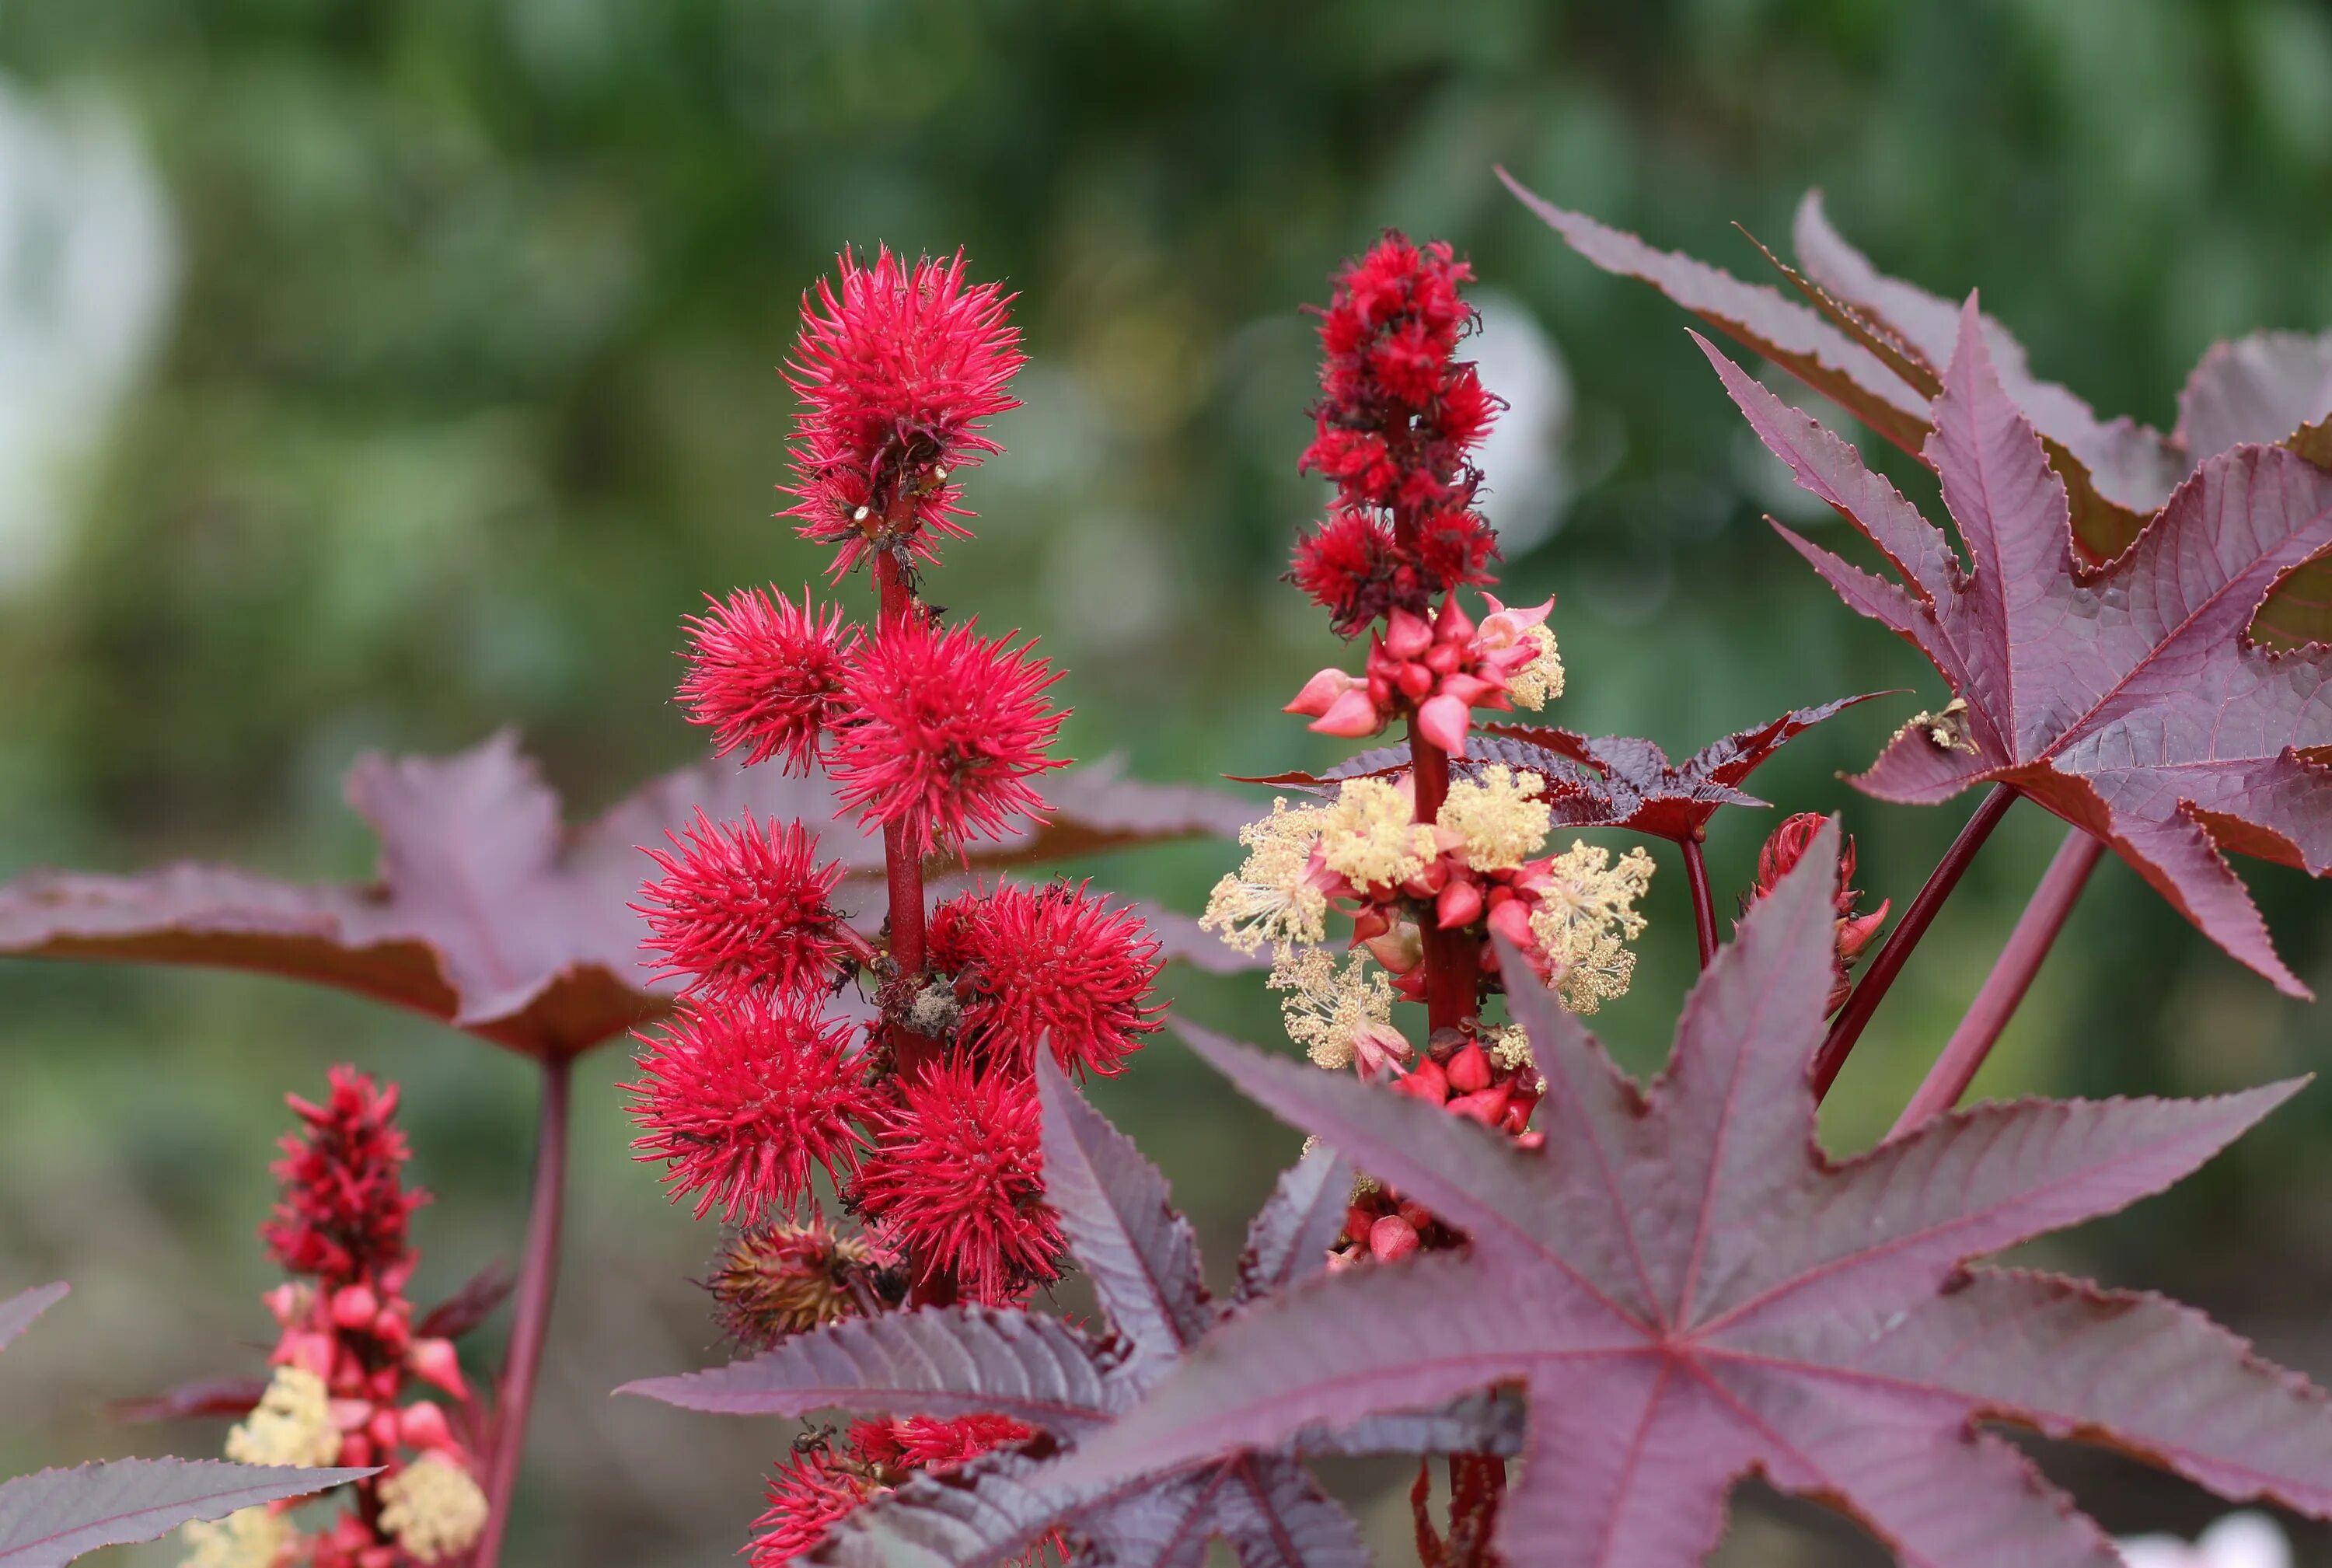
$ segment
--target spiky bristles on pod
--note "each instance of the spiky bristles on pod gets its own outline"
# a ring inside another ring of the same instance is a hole
[[[865,1081],[865,1065],[852,1054],[853,1024],[822,1018],[815,998],[782,995],[724,1002],[714,1009],[686,1007],[656,1035],[642,1037],[650,1048],[636,1060],[643,1076],[623,1087],[635,1097],[631,1114],[644,1132],[633,1143],[641,1161],[663,1162],[674,1201],[693,1194],[697,1218],[718,1208],[728,1221],[750,1225],[765,1218],[798,1213],[810,1196],[813,1167],[842,1180],[853,1172],[865,1137],[859,1127],[880,1115],[884,1096]]]
[[[1049,707],[1044,694],[1059,677],[1025,645],[1014,648],[1008,637],[981,638],[970,621],[942,629],[918,615],[885,619],[862,649],[846,682],[849,718],[836,730],[827,762],[840,798],[867,829],[898,825],[915,856],[961,845],[973,837],[1000,840],[1023,819],[1039,817],[1047,808],[1029,780],[1063,763],[1046,755],[1065,714]]]
[[[769,1348],[790,1336],[854,1315],[867,1302],[879,1300],[880,1274],[897,1260],[868,1237],[835,1233],[820,1215],[805,1220],[779,1222],[741,1232],[726,1240],[704,1285],[715,1299],[717,1318],[729,1338],[755,1350]]]
[[[849,658],[861,635],[855,625],[846,625],[838,605],[816,611],[806,588],[801,605],[760,589],[740,589],[700,617],[688,617],[688,669],[678,693],[693,722],[713,730],[716,757],[742,750],[747,766],[778,759],[787,771],[810,772],[824,730],[832,719]]]
[[[841,952],[830,895],[843,875],[840,862],[817,863],[817,839],[798,822],[761,824],[747,812],[738,823],[715,825],[700,809],[683,837],[670,837],[672,848],[647,850],[664,875],[642,888],[643,902],[633,906],[648,923],[643,951],[661,956],[660,973],[686,977],[685,994],[702,997],[814,994],[822,991]]]
[[[899,1087],[899,1099],[881,1112],[879,1146],[863,1161],[856,1196],[861,1209],[912,1260],[920,1278],[947,1280],[966,1298],[990,1305],[1007,1305],[1056,1276],[1063,1241],[1055,1215],[1043,1200],[1039,1106],[1032,1078],[1004,1065],[980,1067],[960,1056],[940,1062]]]
[[[873,1496],[894,1487],[917,1472],[945,1474],[985,1454],[1026,1441],[1036,1434],[1024,1424],[999,1415],[975,1415],[951,1420],[925,1417],[857,1421],[850,1429],[845,1442],[837,1446],[829,1433],[801,1445],[768,1483],[766,1512],[754,1523],[758,1535],[747,1550],[751,1568],[776,1568],[795,1563],[822,1539],[830,1526]],[[1042,1561],[1041,1552],[1022,1561]]]
[[[1036,889],[1008,883],[990,892],[976,891],[954,899],[934,913],[934,966],[958,973],[961,1037],[1024,1072],[1033,1067],[1035,1051],[1047,1040],[1064,1070],[1113,1075],[1159,1025],[1160,1009],[1148,1000],[1162,963],[1160,942],[1134,911],[1113,907],[1082,884],[1052,884]]]
[[[802,537],[839,546],[834,568],[837,578],[873,551],[901,549],[933,559],[937,537],[967,535],[953,472],[1000,449],[984,432],[986,420],[1018,406],[1006,388],[1024,360],[1008,312],[1013,298],[995,283],[970,284],[962,254],[909,264],[880,248],[869,267],[846,250],[840,255],[837,280],[824,280],[803,301],[801,332],[786,377],[803,405],[788,490]]]

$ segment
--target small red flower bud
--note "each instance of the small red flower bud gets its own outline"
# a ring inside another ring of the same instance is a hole
[[[1399,1215],[1388,1215],[1375,1221],[1367,1235],[1371,1256],[1380,1263],[1391,1263],[1414,1253],[1419,1248],[1420,1239],[1417,1229],[1407,1219]]]
[[[1466,753],[1466,739],[1470,724],[1470,712],[1467,704],[1456,697],[1444,694],[1428,699],[1418,710],[1416,722],[1418,732],[1451,757],[1463,757]]]
[[[1451,880],[1442,888],[1436,904],[1437,926],[1443,931],[1458,929],[1469,925],[1481,917],[1484,907],[1483,894],[1478,884],[1468,879]]]
[[[1319,718],[1307,727],[1314,731],[1346,738],[1360,738],[1374,734],[1383,726],[1384,718],[1367,690],[1356,688],[1346,692]]]
[[[380,1312],[379,1301],[372,1290],[363,1285],[352,1285],[340,1289],[331,1297],[331,1315],[336,1324],[343,1329],[358,1330],[368,1328]]]
[[[1487,1088],[1492,1077],[1492,1065],[1487,1055],[1477,1041],[1469,1041],[1451,1057],[1445,1067],[1448,1082],[1455,1090],[1464,1094],[1470,1094]]]
[[[406,1406],[397,1415],[397,1434],[406,1445],[417,1448],[452,1448],[455,1447],[450,1426],[442,1409],[432,1401],[421,1400]]]
[[[468,1397],[467,1387],[460,1368],[456,1349],[449,1339],[433,1337],[416,1340],[406,1353],[406,1365],[418,1377],[462,1400]]]
[[[1323,669],[1309,679],[1295,699],[1284,707],[1283,712],[1311,717],[1324,716],[1339,698],[1362,684],[1342,669],[1331,667]]]

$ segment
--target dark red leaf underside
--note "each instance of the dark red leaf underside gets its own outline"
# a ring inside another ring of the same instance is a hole
[[[558,799],[507,731],[469,751],[441,759],[365,757],[350,770],[347,796],[379,836],[379,879],[368,884],[296,884],[221,866],[181,864],[129,876],[37,870],[0,887],[0,955],[243,969],[323,984],[419,1011],[525,1054],[549,1058],[572,1056],[668,1012],[670,987],[655,980],[638,951],[644,926],[628,905],[652,867],[639,849],[685,826],[699,808],[713,818],[804,819],[854,875],[880,875],[882,844],[843,817],[826,779],[713,763],[664,776],[582,828],[564,827]],[[1048,779],[1054,818],[1004,843],[973,846],[972,867],[1022,865],[1192,836],[1234,834],[1247,808],[1218,791],[1139,783],[1104,762]],[[1214,957],[1219,944],[1174,926],[1174,950]]]

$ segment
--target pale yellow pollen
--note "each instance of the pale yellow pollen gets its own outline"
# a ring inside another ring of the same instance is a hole
[[[466,1550],[477,1541],[486,1523],[489,1510],[486,1496],[468,1472],[439,1452],[431,1451],[379,1484],[378,1492],[383,1504],[378,1523],[409,1555],[425,1563]]]
[[[190,1522],[182,1528],[181,1538],[188,1552],[180,1568],[273,1568],[293,1544],[296,1533],[288,1518],[263,1506],[238,1510],[221,1520]]]
[[[277,1368],[269,1387],[251,1414],[230,1432],[225,1446],[226,1458],[242,1463],[319,1468],[331,1466],[339,1457],[341,1439],[331,1420],[330,1393],[322,1379],[305,1368],[288,1365]]]
[[[1365,952],[1352,951],[1341,970],[1333,955],[1325,948],[1309,947],[1283,951],[1266,982],[1272,990],[1291,992],[1281,1003],[1287,1032],[1318,1066],[1339,1071],[1352,1065],[1362,1033],[1389,1028],[1394,997],[1388,976],[1369,967]]]
[[[1325,895],[1307,879],[1311,856],[1328,813],[1313,806],[1290,811],[1285,799],[1275,799],[1270,816],[1243,827],[1238,837],[1250,852],[1238,872],[1221,878],[1212,891],[1200,925],[1219,934],[1225,942],[1252,955],[1267,944],[1281,950],[1293,943],[1321,941],[1324,935]]]
[[[1400,884],[1421,871],[1435,853],[1432,827],[1415,822],[1411,798],[1399,785],[1385,779],[1358,779],[1343,781],[1336,803],[1325,808],[1319,841],[1324,864],[1356,886],[1386,886]]]
[[[1478,1037],[1486,1053],[1499,1069],[1511,1072],[1534,1071],[1537,1093],[1544,1094],[1547,1087],[1544,1076],[1534,1074],[1535,1062],[1531,1044],[1525,1030],[1518,1024],[1480,1027]]]
[[[1532,930],[1551,966],[1554,990],[1565,1007],[1576,1013],[1593,1013],[1605,1002],[1626,993],[1637,958],[1623,943],[1641,933],[1646,922],[1633,905],[1647,891],[1653,866],[1649,855],[1639,846],[1612,864],[1609,850],[1575,841],[1572,849],[1550,862],[1550,884],[1532,921]]]
[[[1518,868],[1543,846],[1551,821],[1551,807],[1539,797],[1544,790],[1544,780],[1534,775],[1517,775],[1505,765],[1485,768],[1477,778],[1452,782],[1436,823],[1463,838],[1467,863],[1477,871]]]
[[[1508,675],[1505,689],[1510,701],[1521,708],[1536,711],[1549,701],[1563,695],[1565,674],[1553,632],[1543,622],[1524,628],[1521,639],[1538,647],[1537,656]]]

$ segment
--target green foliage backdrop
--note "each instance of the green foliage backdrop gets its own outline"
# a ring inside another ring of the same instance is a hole
[[[1807,185],[1884,266],[1953,294],[1976,282],[2049,374],[2111,411],[2169,424],[2178,378],[2213,337],[2332,320],[2332,14],[2297,0],[1984,0],[1876,5],[1826,0],[1601,5],[959,0],[17,0],[0,11],[0,79],[13,112],[124,127],[161,192],[176,285],[148,357],[66,480],[47,564],[0,588],[0,875],[42,862],[122,869],[186,853],[313,876],[361,874],[367,849],[336,781],[359,749],[451,750],[513,722],[581,809],[698,752],[670,702],[677,620],[711,588],[809,577],[823,556],[770,521],[790,406],[778,374],[799,291],[845,243],[952,250],[1017,285],[1033,363],[1000,459],[972,482],[980,540],[950,549],[937,598],[1036,632],[1070,672],[1068,750],[1176,780],[1307,765],[1333,754],[1275,709],[1336,645],[1276,574],[1320,492],[1296,475],[1312,351],[1298,305],[1384,225],[1449,237],[1562,353],[1572,388],[1550,478],[1501,502],[1554,530],[1509,560],[1524,598],[1553,590],[1572,683],[1558,721],[1687,746],[1802,701],[1910,686],[1797,742],[1757,782],[1791,808],[1845,808],[1874,891],[1906,900],[1962,814],[1881,808],[1836,781],[1938,685],[1914,653],[1847,614],[1759,521],[1775,487],[1668,305],[1573,258],[1494,183],[1496,161],[1563,203],[1753,272],[1731,219],[1777,243]],[[0,1372],[0,1470],[138,1445],[199,1450],[216,1430],[124,1431],[101,1401],[257,1360],[260,1218],[281,1095],[343,1057],[407,1081],[419,1177],[441,1195],[416,1229],[438,1288],[516,1246],[530,1133],[523,1065],[423,1023],[254,979],[25,966],[0,970],[0,1286],[71,1275],[74,1302]],[[626,1161],[613,1050],[584,1068],[573,1238],[514,1560],[656,1565],[715,1560],[735,1546],[784,1432],[606,1399],[620,1379],[697,1363],[711,1339],[687,1280],[709,1243]],[[2279,1000],[2108,860],[1980,1089],[2207,1091],[2319,1066],[2332,1016]],[[2331,1370],[2332,1098],[2317,1090],[2193,1187],[2066,1243],[2083,1269],[2185,1295],[2319,1377]],[[1995,840],[1840,1083],[1830,1129],[1843,1146],[1875,1136],[1940,1044],[2055,841],[2053,823],[2021,810]],[[1100,1096],[1160,1158],[1225,1265],[1237,1224],[1295,1144],[1164,1042]],[[1606,1018],[1622,1055],[1647,1067],[1692,966],[1688,913],[1667,863],[1636,993]],[[2213,1511],[2200,1496],[2086,1458],[2063,1465],[2115,1528],[2191,1527]],[[2332,900],[2295,875],[2246,867],[2289,960],[2321,990],[2332,981]],[[1193,906],[1228,856],[1197,846],[1094,867],[1122,887]],[[1738,1563],[1856,1561],[1839,1531],[1787,1510],[1743,1530]],[[1257,987],[1177,976],[1179,1006],[1255,1038],[1274,1027]],[[37,225],[14,225],[0,273],[19,296],[58,286]],[[1734,813],[1712,846],[1720,884],[1743,882],[1762,826]]]

